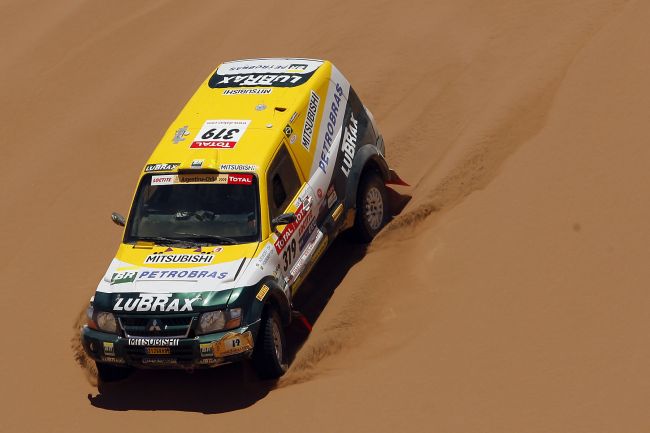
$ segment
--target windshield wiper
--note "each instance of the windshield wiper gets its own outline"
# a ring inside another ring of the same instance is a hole
[[[194,240],[206,240],[213,241],[219,244],[232,245],[236,244],[239,242],[233,238],[217,235],[206,234],[184,233],[178,233],[174,233],[182,236],[187,236]]]
[[[197,242],[187,239],[175,239],[166,237],[158,236],[146,236],[144,237],[138,237],[135,241],[150,241],[160,245],[178,244],[182,244],[197,245]]]

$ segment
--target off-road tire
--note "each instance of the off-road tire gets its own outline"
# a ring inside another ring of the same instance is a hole
[[[360,181],[357,193],[355,223],[352,231],[356,239],[363,243],[369,243],[387,223],[389,216],[389,210],[385,185],[380,176],[373,171],[366,173]]]
[[[269,305],[262,314],[261,324],[255,345],[253,356],[253,366],[258,376],[262,379],[276,379],[282,376],[288,368],[287,359],[286,341],[283,327],[279,316],[276,310]]]
[[[115,382],[123,380],[129,377],[132,373],[133,369],[129,367],[121,367],[112,365],[105,363],[96,362],[96,365],[98,376],[99,381],[104,383]]]

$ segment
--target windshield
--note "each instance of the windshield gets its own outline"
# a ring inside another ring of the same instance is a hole
[[[169,243],[175,241],[182,241],[194,243],[219,244],[247,243],[259,240],[259,213],[257,179],[251,174],[198,174],[163,175],[147,174],[142,178],[130,216],[124,243],[132,243],[138,240],[147,240],[159,243]]]

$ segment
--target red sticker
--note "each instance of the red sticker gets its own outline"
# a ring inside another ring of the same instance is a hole
[[[228,177],[228,184],[245,185],[252,185],[253,181],[253,177],[252,175],[244,174],[229,174]]]
[[[277,253],[280,254],[303,221],[303,220],[308,213],[304,208],[302,202],[295,212],[296,217],[296,221],[292,223],[286,225],[278,238],[274,244]]]
[[[235,141],[193,141],[190,147],[196,149],[218,148],[227,149],[231,149],[235,147],[236,143]]]

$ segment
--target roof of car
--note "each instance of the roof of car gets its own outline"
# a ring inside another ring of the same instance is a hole
[[[174,165],[174,169],[205,168],[227,171],[244,171],[233,169],[233,165],[247,165],[250,172],[252,168],[262,171],[267,167],[282,140],[284,128],[296,112],[309,98],[310,90],[329,78],[332,64],[323,60],[288,58],[250,59],[223,63],[204,81],[168,129],[147,162],[145,171],[157,164]]]

